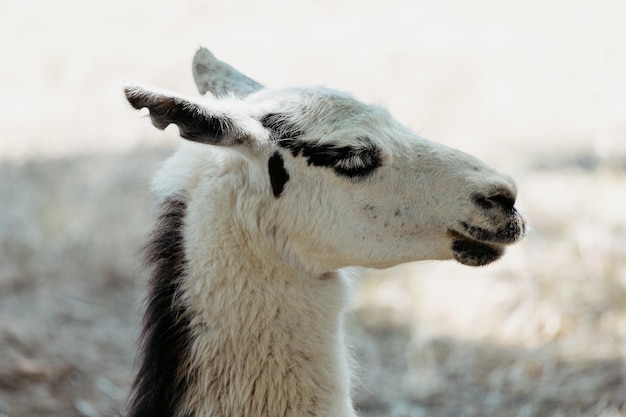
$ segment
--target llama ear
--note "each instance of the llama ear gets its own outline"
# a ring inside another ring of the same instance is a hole
[[[261,84],[246,76],[231,66],[219,60],[208,50],[202,47],[196,53],[193,60],[192,67],[193,76],[198,90],[202,95],[209,91],[216,97],[228,95],[234,95],[238,97],[243,98],[250,94],[263,88]]]
[[[243,143],[247,136],[242,130],[238,129],[232,118],[223,113],[211,112],[208,108],[196,103],[171,95],[153,92],[137,86],[129,86],[124,89],[127,100],[136,109],[148,108],[153,126],[162,130],[171,124],[177,124],[181,137],[193,141],[203,143],[226,146]]]

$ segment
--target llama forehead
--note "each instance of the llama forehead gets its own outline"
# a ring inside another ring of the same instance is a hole
[[[344,92],[321,87],[274,89],[263,90],[250,97],[251,101],[259,101],[258,117],[266,127],[277,129],[279,138],[291,141],[298,141],[303,144],[312,143],[346,149],[352,148],[357,150],[375,147],[384,151],[393,153],[399,147],[403,152],[422,139],[410,132],[393,118],[385,107],[365,103]]]
[[[264,127],[271,131],[272,142],[279,147],[290,151],[293,157],[305,157],[309,166],[331,168],[338,176],[356,179],[366,178],[380,167],[390,166],[415,176],[422,172],[444,169],[450,156],[447,147],[420,137],[395,120],[384,107],[361,102],[350,95],[339,91],[323,88],[293,88],[278,90],[262,90],[250,97],[256,112],[256,117]]]

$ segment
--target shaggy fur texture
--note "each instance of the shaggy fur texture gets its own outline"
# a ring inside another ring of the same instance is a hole
[[[183,372],[183,366],[191,341],[190,317],[185,306],[176,300],[178,294],[185,278],[186,260],[184,251],[183,224],[186,208],[185,202],[176,199],[169,199],[162,204],[162,212],[158,220],[150,241],[146,247],[146,262],[152,269],[147,307],[143,324],[141,365],[135,383],[130,415],[136,417],[163,417],[176,415],[193,372]]]

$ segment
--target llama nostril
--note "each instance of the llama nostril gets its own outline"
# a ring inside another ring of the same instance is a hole
[[[511,194],[507,193],[500,193],[486,198],[486,200],[490,202],[505,208],[509,210],[513,209],[515,202],[515,198]]]
[[[473,203],[480,207],[484,209],[490,209],[496,206],[504,208],[509,210],[513,208],[515,203],[515,197],[510,193],[505,191],[492,195],[488,197],[482,194],[476,194],[472,196]]]

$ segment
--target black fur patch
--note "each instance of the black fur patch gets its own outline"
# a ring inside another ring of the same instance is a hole
[[[332,168],[339,175],[351,178],[360,178],[365,177],[382,165],[381,151],[367,138],[360,138],[362,145],[358,147],[340,146],[333,144],[325,144],[310,142],[301,139],[304,133],[302,129],[290,121],[287,115],[279,113],[270,113],[261,119],[262,125],[271,131],[274,138],[279,146],[289,150],[296,157],[301,155],[307,159],[309,165],[319,166]]]
[[[283,190],[285,185],[289,179],[289,175],[284,166],[284,161],[279,152],[275,152],[270,158],[268,162],[268,170],[273,193],[275,197],[279,197]]]
[[[311,143],[295,139],[296,140],[287,139],[279,141],[279,146],[289,149],[295,157],[301,155],[307,159],[309,165],[319,166],[332,168],[339,175],[351,178],[361,178],[367,176],[382,165],[381,151],[366,138],[363,138],[364,147],[337,146],[334,144]]]
[[[453,240],[452,247],[454,258],[460,263],[471,266],[484,266],[500,258],[503,253],[503,249],[475,241],[464,239],[459,239],[457,240]]]
[[[236,134],[236,130],[231,119],[224,115],[209,114],[207,110],[201,106],[183,99],[152,92],[136,87],[126,87],[125,92],[128,102],[136,109],[148,108],[153,125],[162,130],[171,124],[176,124],[180,131],[180,136],[186,139],[203,143],[219,144],[225,136]]]
[[[128,417],[172,417],[177,415],[181,402],[194,374],[180,372],[188,354],[191,338],[190,319],[187,310],[177,302],[176,297],[185,273],[187,262],[184,254],[183,225],[187,204],[178,200],[171,200],[164,203],[162,212],[149,242],[146,246],[146,264],[152,268],[146,309],[144,317],[138,373],[134,382],[133,391]]]

